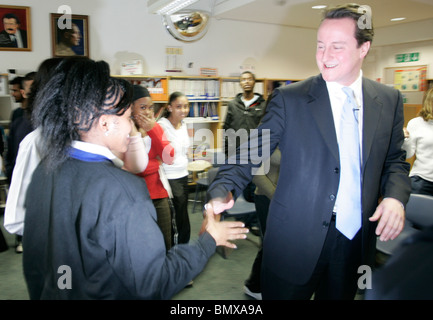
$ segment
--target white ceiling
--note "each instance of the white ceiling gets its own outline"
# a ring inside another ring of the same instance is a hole
[[[315,5],[332,5],[345,3],[345,1],[337,0],[210,0],[215,1],[214,16],[217,19],[225,19],[257,22],[297,27],[318,29],[317,28],[321,19],[321,10],[313,10],[311,7]],[[376,28],[417,21],[433,18],[433,0],[363,0],[358,4],[367,5],[372,9],[373,25]],[[398,17],[406,17],[406,20],[398,22],[393,22],[389,19]],[[209,0],[199,0],[202,2],[209,1]]]

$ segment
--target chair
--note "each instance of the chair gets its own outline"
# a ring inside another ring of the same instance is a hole
[[[413,226],[420,229],[424,229],[433,226],[433,196],[426,195],[420,194],[411,194],[411,195],[406,207],[406,218],[411,222]]]
[[[197,180],[196,181],[196,188],[195,192],[194,203],[192,212],[195,213],[196,204],[199,202],[202,203],[204,202],[202,198],[201,197],[200,201],[198,200],[199,194],[203,191],[207,190],[207,188],[214,179],[218,171],[218,168],[212,167],[210,169],[206,171],[207,174],[205,178],[201,178]]]
[[[242,193],[236,200],[232,208],[222,213],[223,217],[223,218],[234,217],[238,217],[246,215],[253,214],[257,211],[256,210],[254,202],[250,202],[246,201]]]
[[[236,200],[233,207],[221,213],[221,221],[227,218],[232,217],[239,217],[251,214],[255,214],[256,211],[254,203],[246,201],[242,193]],[[217,167],[212,167],[208,172],[208,186],[214,180],[218,172],[219,168]],[[218,247],[217,252],[225,259],[227,259],[228,255],[231,253],[232,249],[225,247]]]
[[[406,216],[405,225],[399,236],[395,239],[384,242],[377,239],[376,248],[378,251],[391,256],[395,250],[408,238],[420,232],[420,231],[433,225],[433,196],[417,194],[411,194],[406,207]]]
[[[197,198],[200,188],[202,185],[206,185],[206,181],[203,177],[203,179],[197,179],[198,174],[204,172],[210,168],[212,166],[210,162],[203,160],[197,160],[188,163],[188,168],[187,166],[188,171],[192,173],[192,180],[196,185],[195,197],[194,201],[193,210],[193,214],[195,211],[195,206],[197,202]]]
[[[236,200],[233,207],[221,213],[221,221],[227,218],[232,217],[241,217],[246,215],[255,214],[256,210],[255,203],[246,201],[242,193]],[[229,254],[234,250],[226,247],[218,247],[217,252],[225,259],[227,259]]]

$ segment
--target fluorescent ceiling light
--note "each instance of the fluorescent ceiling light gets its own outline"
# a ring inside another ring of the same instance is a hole
[[[312,9],[323,9],[327,7],[326,5],[315,5],[317,6],[313,6]]]
[[[389,19],[392,21],[401,21],[407,19],[404,17],[398,17],[400,18],[395,18]]]
[[[199,0],[172,0],[166,1],[162,0],[158,0],[153,3],[149,8],[152,7],[152,9],[153,13],[157,13],[161,15],[169,15],[174,13],[198,1]]]

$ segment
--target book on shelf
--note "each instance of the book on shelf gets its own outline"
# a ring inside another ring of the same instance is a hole
[[[154,101],[168,101],[167,79],[161,78],[143,78],[141,79],[129,79],[129,81],[133,84],[142,86],[148,89],[149,92],[151,96]]]
[[[169,87],[171,92],[179,91],[183,93],[187,96],[190,101],[207,100],[219,100],[219,81],[214,79],[203,80],[201,79],[170,79]]]
[[[218,120],[219,118],[217,110],[217,103],[215,102],[192,102],[190,106],[190,111],[188,115],[188,116],[193,118],[194,117],[210,118],[213,120]]]
[[[231,100],[235,98],[238,94],[242,92],[242,89],[238,80],[231,80],[229,81],[223,81],[221,87],[221,98],[224,100]],[[264,83],[260,81],[256,81],[255,84],[254,88],[254,92],[264,95]]]

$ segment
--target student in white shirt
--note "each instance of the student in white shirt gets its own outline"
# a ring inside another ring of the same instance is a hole
[[[164,130],[167,138],[175,150],[175,155],[173,164],[169,165],[163,163],[163,168],[169,181],[173,194],[173,201],[175,212],[175,218],[178,235],[178,243],[188,243],[190,238],[190,223],[188,213],[188,172],[187,168],[188,162],[187,152],[190,145],[190,140],[188,134],[187,127],[183,120],[189,114],[189,102],[186,96],[180,92],[175,92],[170,95],[168,105],[161,118],[158,122]]]
[[[402,147],[407,153],[406,158],[416,157],[409,175],[412,183],[412,193],[424,194],[433,196],[433,87],[426,92],[423,101],[423,105],[418,117],[411,119],[408,123],[407,128],[404,128],[405,139]]]

